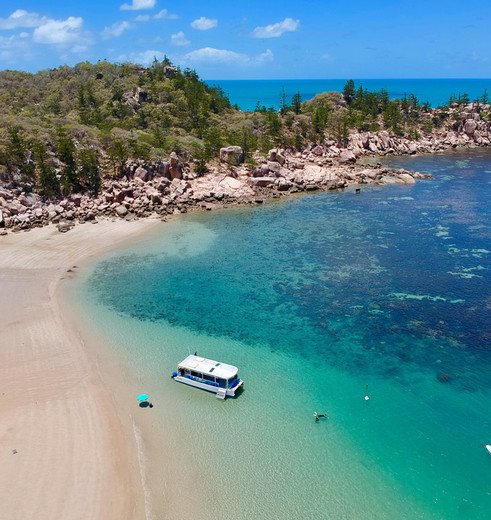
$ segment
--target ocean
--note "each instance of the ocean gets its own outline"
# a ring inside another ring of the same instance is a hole
[[[246,111],[254,111],[258,100],[261,106],[279,108],[282,89],[284,89],[289,103],[294,94],[300,92],[303,101],[311,99],[318,93],[333,91],[342,92],[347,79],[328,79],[324,80],[206,80],[208,86],[220,86],[229,97],[231,103]],[[467,93],[471,101],[481,97],[486,89],[491,98],[491,79],[354,79],[356,88],[361,84],[370,91],[378,91],[383,88],[387,89],[390,98],[401,98],[405,95],[414,94],[421,103],[429,102],[432,107],[444,106],[451,96],[457,97]]]
[[[181,215],[153,230],[149,235],[86,266],[69,290],[82,322],[95,329],[111,347],[136,399],[132,416],[137,427],[152,417],[151,436],[142,438],[154,451],[144,464],[148,518],[170,517],[257,520],[312,518],[358,520],[409,519],[486,520],[491,510],[491,456],[481,445],[491,443],[491,205],[491,151],[480,149],[416,157],[383,158],[388,164],[434,175],[411,186],[363,186],[359,195],[354,190],[294,196],[257,207]],[[238,366],[245,390],[237,398],[220,401],[214,395],[173,381],[170,377],[178,362],[193,353]],[[136,395],[148,392],[155,408],[138,409]],[[328,418],[315,422],[313,412],[326,413]]]

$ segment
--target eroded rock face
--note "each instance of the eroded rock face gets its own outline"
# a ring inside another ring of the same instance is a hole
[[[228,146],[220,149],[220,162],[228,164],[237,166],[244,162],[244,154],[243,149],[239,146]]]
[[[183,178],[182,171],[183,173],[183,168],[179,159],[179,158],[175,152],[172,152],[170,158],[170,165],[169,169],[170,179],[181,179]]]
[[[463,125],[463,131],[469,136],[473,136],[475,132],[478,127],[478,124],[476,120],[472,119],[467,119]]]

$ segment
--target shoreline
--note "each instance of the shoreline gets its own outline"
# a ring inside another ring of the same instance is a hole
[[[146,233],[160,223],[159,218],[130,221],[100,219],[97,225],[86,224],[78,225],[74,233],[60,233],[54,225],[34,229],[29,232],[10,233],[1,238],[4,247],[0,262],[0,281],[3,297],[0,301],[0,335],[2,347],[0,354],[0,375],[3,382],[0,404],[1,436],[4,448],[0,456],[0,485],[11,491],[2,505],[6,520],[56,518],[150,519],[154,517],[147,499],[144,470],[139,455],[141,451],[139,440],[145,444],[145,431],[141,439],[128,408],[123,403],[135,397],[116,364],[110,348],[106,349],[96,334],[91,334],[77,318],[75,309],[68,307],[64,289],[79,266]],[[151,415],[145,415],[143,430],[152,425]],[[98,347],[103,362],[99,366]]]
[[[101,220],[97,226],[87,224],[78,228],[77,233],[59,233],[54,225],[3,237],[2,255],[0,259],[0,283],[3,289],[0,304],[0,378],[2,382],[0,416],[2,447],[0,458],[0,486],[7,491],[2,501],[2,516],[5,520],[55,518],[72,519],[128,519],[147,518],[135,440],[128,415],[116,407],[112,393],[118,392],[117,388],[109,389],[90,344],[91,336],[80,334],[80,327],[65,304],[62,289],[75,266],[115,248],[147,231],[157,224],[157,220],[146,219],[132,222]]]

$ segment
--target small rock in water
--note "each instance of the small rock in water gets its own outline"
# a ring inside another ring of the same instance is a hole
[[[446,383],[450,382],[452,378],[451,377],[450,375],[446,373],[442,373],[437,376],[437,380],[442,383]]]

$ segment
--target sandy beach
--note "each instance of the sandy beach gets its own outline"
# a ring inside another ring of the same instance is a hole
[[[1,516],[3,520],[81,519],[132,519],[145,518],[145,506],[134,436],[129,417],[117,409],[99,371],[99,366],[70,316],[60,304],[59,289],[61,281],[75,275],[78,264],[117,246],[154,226],[157,220],[143,220],[132,222],[106,220],[94,225],[88,223],[62,235],[54,225],[0,237],[0,462]]]

